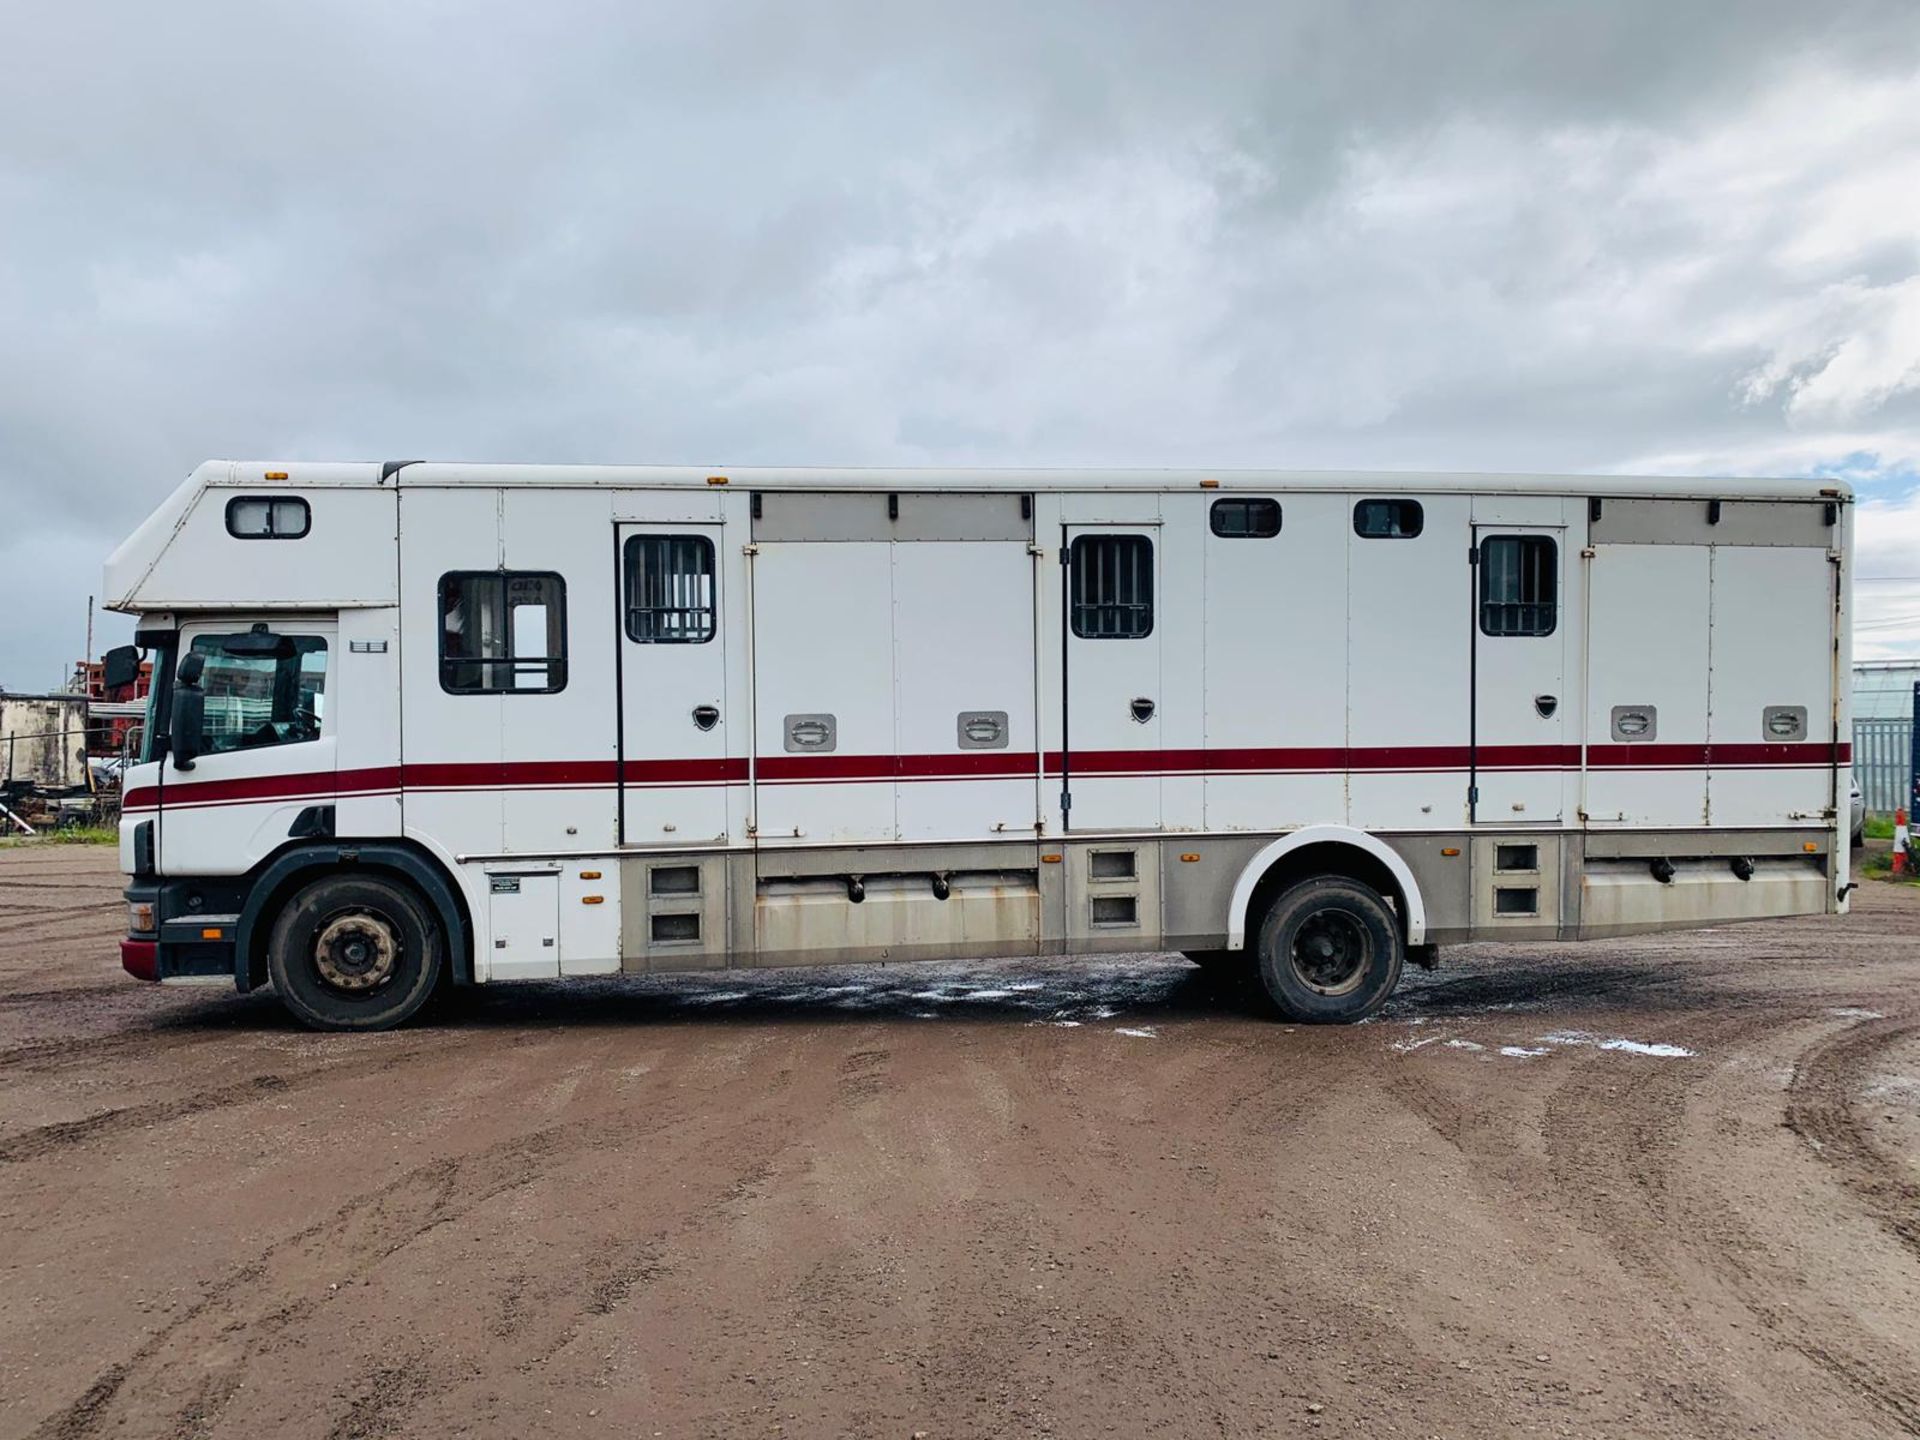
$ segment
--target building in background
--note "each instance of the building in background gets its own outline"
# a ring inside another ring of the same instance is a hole
[[[1851,698],[1854,733],[1853,772],[1869,812],[1885,814],[1906,803],[1910,781],[1914,684],[1920,683],[1920,659],[1888,659],[1857,662],[1854,667]]]

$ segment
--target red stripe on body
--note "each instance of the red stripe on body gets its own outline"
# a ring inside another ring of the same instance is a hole
[[[169,780],[168,803],[185,807],[257,802],[321,801],[400,790],[570,789],[610,787],[622,781],[629,787],[746,783],[749,765],[744,757],[681,760],[583,760],[420,764],[211,780]],[[1071,773],[1090,777],[1195,773],[1205,774],[1466,771],[1475,759],[1469,746],[1432,746],[1243,748],[1079,751],[1071,753]],[[1041,757],[1032,752],[981,751],[902,755],[769,755],[757,759],[757,777],[770,783],[978,780],[1032,776]],[[1814,742],[1741,744],[1609,744],[1588,746],[1586,763],[1594,769],[1640,769],[1820,767],[1851,762],[1851,745]],[[1479,746],[1477,764],[1481,770],[1571,770],[1582,764],[1579,745]],[[129,790],[123,809],[153,809],[160,800],[157,786]],[[1061,752],[1045,754],[1046,773],[1056,777],[1062,770]]]

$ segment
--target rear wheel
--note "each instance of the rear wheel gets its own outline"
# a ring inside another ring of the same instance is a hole
[[[1377,1012],[1397,984],[1406,952],[1396,917],[1380,894],[1355,880],[1329,876],[1303,881],[1277,896],[1259,927],[1256,951],[1263,988],[1284,1017],[1304,1023],[1351,1023]]]
[[[436,917],[411,889],[392,880],[364,875],[333,875],[311,882],[292,897],[276,919],[269,941],[269,970],[277,994],[298,1019],[314,1028],[337,1030],[376,1030],[394,1027],[412,1017],[433,994],[446,964],[446,943]]]

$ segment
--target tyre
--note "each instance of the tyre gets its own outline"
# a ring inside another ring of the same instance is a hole
[[[1276,897],[1259,927],[1256,950],[1260,979],[1270,999],[1285,1018],[1302,1023],[1352,1023],[1376,1012],[1397,985],[1406,953],[1397,918],[1379,893],[1356,881],[1341,877],[1320,877],[1299,883]]]
[[[302,1023],[317,1029],[363,1031],[392,1028],[412,1017],[433,994],[446,968],[447,944],[436,916],[414,891],[399,882],[373,876],[338,874],[312,881],[285,904],[270,931],[268,961],[272,982],[283,1003]]]

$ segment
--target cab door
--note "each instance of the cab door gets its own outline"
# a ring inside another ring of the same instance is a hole
[[[621,840],[630,845],[710,844],[729,838],[729,793],[746,778],[745,754],[736,755],[732,737],[745,737],[751,727],[731,712],[728,671],[726,560],[722,524],[693,522],[618,523],[616,531],[620,615],[618,709]]]
[[[1562,811],[1563,772],[1567,768],[1563,606],[1564,527],[1475,525],[1473,539],[1474,596],[1469,804],[1474,822],[1523,824],[1558,821]]]
[[[205,697],[200,752],[184,770],[175,754],[160,762],[165,771],[159,793],[165,833],[164,867],[172,875],[240,873],[285,841],[305,809],[332,806],[337,799],[336,743],[329,715],[329,678],[336,661],[337,621],[279,616],[270,618],[233,617],[189,622],[181,628],[178,664],[194,659],[200,667],[199,685]]]

